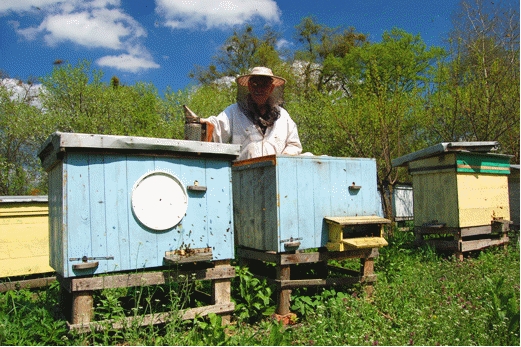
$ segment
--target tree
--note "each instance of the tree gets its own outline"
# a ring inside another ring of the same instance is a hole
[[[378,184],[382,192],[392,191],[392,186],[400,177],[400,172],[391,166],[392,159],[421,148],[426,145],[424,108],[425,104],[424,96],[429,85],[431,63],[443,56],[443,50],[435,47],[428,49],[419,36],[414,36],[398,29],[383,34],[382,42],[353,47],[342,57],[336,57],[331,54],[325,59],[323,67],[324,73],[337,76],[337,81],[342,85],[342,89],[329,93],[314,121],[312,126],[327,125],[316,141],[329,141],[329,147],[321,144],[321,148],[329,148],[329,155],[376,158],[378,171]],[[392,214],[390,196],[384,194],[384,212],[390,219]]]
[[[234,31],[233,35],[228,38],[220,49],[217,55],[213,57],[213,61],[207,69],[200,66],[196,66],[195,71],[190,72],[190,77],[195,79],[202,84],[208,84],[213,83],[223,77],[232,76],[237,76],[246,72],[251,68],[255,66],[267,66],[275,70],[281,63],[278,53],[275,48],[279,35],[269,27],[266,27],[264,35],[260,37],[256,35],[252,26],[246,25],[242,32]]]
[[[335,28],[330,28],[321,24],[317,23],[315,17],[305,17],[296,27],[296,38],[302,45],[302,49],[295,51],[295,61],[304,65],[301,72],[302,76],[304,91],[307,91],[311,85],[315,85],[319,91],[325,90],[327,86],[335,88],[336,84],[335,75],[323,69],[323,63],[329,57],[338,58],[342,58],[354,48],[363,45],[366,41],[366,35],[360,33],[356,33],[353,27],[347,29]]]
[[[173,110],[167,102],[159,97],[156,88],[149,84],[137,83],[132,86],[122,86],[116,76],[108,83],[102,83],[102,71],[90,70],[90,62],[82,61],[76,66],[61,64],[55,66],[53,72],[41,79],[43,85],[25,84],[19,81],[10,88],[4,83],[0,83],[0,195],[22,195],[47,192],[47,177],[37,156],[40,147],[53,131],[156,137],[161,138],[182,138],[184,121],[182,115]],[[40,90],[36,94],[32,90]]]
[[[428,128],[432,130],[432,137],[439,141],[499,141],[503,152],[514,155],[514,162],[519,164],[519,123],[520,119],[519,58],[519,11],[514,8],[502,8],[499,3],[477,0],[463,0],[455,18],[454,27],[450,35],[451,59],[439,65],[435,82],[435,89],[430,98],[430,111],[432,122]]]
[[[55,117],[57,130],[68,132],[78,132],[104,134],[142,136],[170,138],[177,134],[176,129],[180,124],[170,122],[170,116],[163,101],[158,95],[154,86],[143,83],[137,83],[133,86],[121,86],[118,79],[113,77],[110,84],[102,83],[103,73],[97,70],[91,70],[89,61],[81,61],[77,66],[63,65],[54,68],[51,74],[43,78],[42,82],[46,92],[41,95],[44,107]]]
[[[12,79],[3,79],[0,84],[0,195],[25,195],[44,194],[47,190],[45,176],[36,154],[45,138],[44,133],[50,132],[52,128],[52,123],[50,118],[43,114],[35,99],[37,94],[33,91],[37,89],[36,85],[23,83]]]

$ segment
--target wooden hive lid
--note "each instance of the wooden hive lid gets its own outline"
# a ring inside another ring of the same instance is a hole
[[[325,221],[330,224],[343,225],[341,226],[348,225],[374,224],[389,224],[392,222],[388,219],[377,216],[342,216],[340,217],[324,217]]]
[[[460,152],[462,151],[467,152],[488,153],[497,150],[499,143],[496,141],[479,141],[477,142],[446,142],[437,144],[392,160],[392,166],[395,167],[406,166],[409,162],[434,156],[447,152]]]

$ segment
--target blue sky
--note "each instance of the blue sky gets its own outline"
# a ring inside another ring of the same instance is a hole
[[[86,59],[103,71],[107,81],[115,74],[124,85],[142,81],[154,84],[161,94],[169,87],[175,91],[186,87],[193,82],[188,75],[195,65],[208,66],[218,49],[233,32],[234,28],[242,28],[246,24],[251,24],[258,28],[268,24],[283,35],[279,44],[292,48],[296,48],[294,27],[306,16],[314,16],[318,23],[331,27],[354,27],[357,32],[368,34],[371,41],[376,42],[380,40],[383,33],[397,27],[413,34],[419,34],[428,46],[442,46],[452,25],[452,15],[458,8],[459,0],[227,0],[11,0],[0,0],[0,69],[11,77],[25,81],[30,77],[40,77],[50,73],[53,68],[53,62],[59,59],[74,65],[80,60]],[[508,0],[518,6],[520,0]]]

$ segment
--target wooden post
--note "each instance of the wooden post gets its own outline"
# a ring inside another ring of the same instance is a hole
[[[290,313],[290,299],[291,289],[281,289],[279,286],[278,291],[277,304],[277,308],[276,313],[282,316],[286,315]],[[281,281],[290,280],[290,265],[278,265],[277,270],[276,279]]]
[[[79,291],[75,292],[72,292],[72,324],[80,324],[91,323],[93,316],[93,298],[92,291]]]
[[[507,250],[509,240],[508,235],[508,233],[510,229],[510,224],[512,224],[512,222],[508,220],[494,220],[491,224],[491,229],[493,234],[498,234],[503,247],[503,249]]]
[[[423,229],[418,227],[415,227],[414,230],[415,239],[414,244],[416,246],[421,246],[425,243],[424,238],[422,232]]]
[[[455,253],[456,259],[460,261],[463,261],[464,259],[464,255],[462,250],[463,246],[462,247],[463,241],[461,233],[461,230],[459,230],[454,236],[454,240],[458,241],[457,242],[457,250]]]
[[[360,276],[362,277],[362,282],[364,285],[364,289],[368,297],[371,297],[374,291],[374,288],[372,282],[368,284],[366,284],[364,279],[368,276],[372,276],[374,273],[374,258],[364,257],[361,260]]]
[[[226,304],[231,302],[231,278],[227,278],[223,279],[212,279],[212,305],[221,304]],[[215,261],[214,264],[215,268],[227,266],[231,266],[229,260],[222,260],[220,261]],[[221,316],[223,325],[228,325],[231,320],[231,314],[226,314]]]

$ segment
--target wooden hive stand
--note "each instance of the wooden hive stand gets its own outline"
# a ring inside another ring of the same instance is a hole
[[[465,253],[472,251],[481,250],[493,246],[503,245],[505,248],[509,241],[508,233],[510,229],[511,221],[502,219],[492,220],[490,225],[479,226],[459,228],[448,227],[443,223],[439,223],[436,221],[415,228],[415,242],[418,246],[429,245],[439,251],[445,251],[454,253],[458,260],[462,261]]]
[[[54,273],[47,273],[45,274],[41,274],[30,276],[9,277],[5,278],[0,278],[0,293],[15,290],[26,289],[39,288],[48,286],[56,280]]]
[[[241,247],[237,248],[237,255],[242,265],[250,267],[250,271],[257,277],[264,278],[276,285],[277,306],[276,311],[276,316],[283,319],[292,314],[290,310],[291,292],[293,288],[320,286],[324,287],[352,285],[362,283],[367,294],[371,295],[373,291],[373,285],[376,281],[377,276],[374,272],[374,261],[379,255],[378,249],[388,244],[382,236],[383,224],[389,224],[389,220],[378,217],[344,217],[340,218],[334,217],[326,217],[325,219],[329,226],[329,241],[327,247],[322,247],[315,251],[298,250],[294,251],[279,253],[271,251],[264,251]],[[329,265],[328,260],[344,260],[346,259],[360,259],[360,269],[357,271]],[[296,270],[296,265],[307,264],[315,265],[318,270],[315,278],[298,278],[299,274],[292,270]],[[357,230],[356,234],[348,234],[343,230],[348,226],[361,226],[365,226],[364,231]],[[263,267],[261,263],[275,263],[275,273],[269,273],[268,267]],[[367,230],[371,230],[374,235],[367,235]],[[329,273],[339,276],[330,278]]]
[[[185,257],[180,259],[171,259],[172,266],[165,268],[160,268],[155,271],[135,271],[131,273],[122,273],[106,275],[98,275],[70,278],[64,278],[58,274],[57,278],[62,288],[61,305],[67,315],[69,329],[82,332],[93,330],[102,330],[108,327],[115,329],[121,329],[136,323],[141,326],[161,324],[179,318],[183,320],[193,319],[197,316],[204,316],[210,313],[215,313],[222,316],[223,324],[229,323],[231,315],[235,308],[234,304],[231,300],[231,280],[235,275],[235,270],[228,260],[221,260],[210,262],[197,261],[196,258]],[[179,283],[196,281],[207,280],[211,281],[212,291],[211,295],[199,292],[193,293],[200,299],[206,301],[206,306],[191,308],[182,308],[177,312],[167,312],[146,314],[138,317],[126,317],[121,320],[93,321],[94,311],[94,301],[93,297],[94,291],[112,288],[117,288],[160,285],[175,282]],[[168,263],[167,258],[164,263]]]

